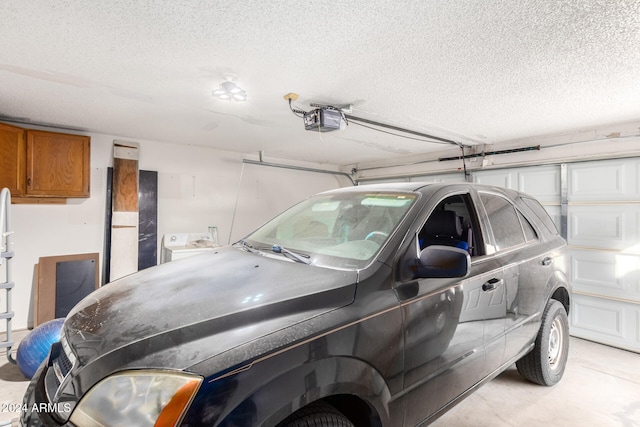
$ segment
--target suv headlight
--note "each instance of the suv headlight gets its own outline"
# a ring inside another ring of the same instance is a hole
[[[152,426],[156,425],[169,426],[178,425],[202,383],[202,377],[189,374],[161,371],[142,370],[121,372],[110,376],[97,383],[80,401],[71,416],[70,421],[78,427],[126,426]]]

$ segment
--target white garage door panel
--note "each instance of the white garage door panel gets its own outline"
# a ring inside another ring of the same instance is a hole
[[[560,202],[560,166],[554,166],[525,167],[512,169],[481,171],[474,173],[474,182],[487,185],[493,185],[512,189],[524,192],[535,197],[543,204]]]
[[[617,253],[608,251],[577,250],[573,248],[570,253],[571,271],[571,279],[574,291],[605,296],[613,298],[623,299],[640,303],[640,256],[631,254]]]
[[[560,166],[556,165],[549,166],[527,167],[510,169],[479,171],[474,173],[474,182],[487,185],[493,185],[512,189],[524,192],[534,197],[540,201],[551,217],[557,228],[560,229],[561,214],[560,199],[561,201]]]
[[[408,179],[409,182],[427,182],[431,183],[450,182],[464,182],[465,178],[463,173],[455,173],[451,174],[446,174],[423,176],[415,176]]]
[[[634,351],[638,351],[640,347],[640,305],[576,294],[573,298],[571,317],[571,333],[575,336]]]
[[[544,204],[543,206],[547,212],[549,214],[557,229],[560,230],[561,224],[561,207],[558,205],[552,205]]]
[[[569,245],[596,247],[604,249],[631,250],[640,240],[639,230],[640,226],[640,213],[638,209],[639,205],[626,204],[624,205],[582,205],[569,207],[569,234],[567,238]]]
[[[419,182],[431,183],[452,182],[465,182],[464,173],[447,173],[449,174],[427,175],[398,178],[388,178],[365,180],[361,181],[362,186],[363,185],[369,184],[384,183]]]
[[[398,183],[407,182],[407,178],[390,178],[390,179],[370,180],[362,181],[361,185],[380,183]]]
[[[476,183],[514,189],[513,183],[512,185],[514,175],[517,173],[509,170],[499,170],[497,171],[486,171],[474,173],[474,180]]]
[[[604,161],[581,163],[569,165],[569,201],[599,201],[640,200],[640,192],[638,180],[640,167],[640,162],[636,159],[625,159]]]
[[[640,352],[640,159],[632,158],[569,164],[567,168],[568,184],[568,239],[571,260],[575,310],[572,317],[572,333],[581,337]]]
[[[558,202],[560,198],[560,168],[557,166],[546,166],[548,167],[526,168],[518,172],[518,190],[534,196],[541,202]]]

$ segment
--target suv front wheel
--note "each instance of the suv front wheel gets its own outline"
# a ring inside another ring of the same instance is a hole
[[[341,413],[332,406],[324,402],[317,402],[301,409],[297,412],[293,414],[280,424],[281,427],[354,427],[353,423]]]

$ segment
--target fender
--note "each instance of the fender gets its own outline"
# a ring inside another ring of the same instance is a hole
[[[262,384],[254,390],[246,390],[249,394],[231,411],[219,425],[239,425],[238,420],[247,421],[247,410],[255,410],[254,415],[250,420],[250,425],[274,426],[299,409],[315,401],[332,396],[341,395],[357,396],[367,404],[378,425],[389,425],[391,419],[398,419],[399,414],[391,413],[391,393],[384,379],[376,369],[363,361],[350,357],[330,357],[303,364],[281,373],[266,384]]]
[[[549,300],[553,299],[557,300],[563,304],[568,315],[570,310],[571,288],[568,280],[563,272],[557,269],[550,277],[546,284],[545,295],[547,296],[544,303],[545,305],[541,307],[540,314],[541,315]]]
[[[571,295],[570,285],[563,271],[556,270],[549,277],[545,285],[544,292],[544,298],[540,300],[540,302],[535,311],[529,319],[529,322],[535,326],[535,332],[532,338],[532,342],[535,340],[535,336],[540,327],[543,313],[548,303],[551,299],[557,300],[564,305],[567,313],[569,313],[570,303],[570,293]]]

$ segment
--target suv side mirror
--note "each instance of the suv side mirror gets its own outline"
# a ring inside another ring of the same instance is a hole
[[[421,251],[419,257],[420,264],[418,267],[417,276],[423,278],[448,278],[465,277],[469,274],[471,261],[469,253],[462,249],[448,246],[436,245],[431,245]]]

